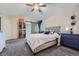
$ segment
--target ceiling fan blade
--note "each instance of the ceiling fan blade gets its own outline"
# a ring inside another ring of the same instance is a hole
[[[34,5],[28,4],[25,5],[29,6],[33,6]]]
[[[40,12],[42,12],[42,10],[40,9],[37,10]]]
[[[34,7],[36,3],[33,3],[33,5]]]
[[[40,7],[46,7],[46,5],[40,5]]]
[[[33,12],[34,11],[34,7],[31,11]]]

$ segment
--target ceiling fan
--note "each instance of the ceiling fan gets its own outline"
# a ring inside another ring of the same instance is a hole
[[[36,10],[40,12],[42,12],[41,6],[42,7],[47,7],[45,6],[47,5],[38,3],[34,3],[32,4],[26,4],[27,6],[31,6],[32,8],[31,12],[32,10],[32,12]]]

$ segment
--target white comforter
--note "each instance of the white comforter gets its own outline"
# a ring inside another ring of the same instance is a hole
[[[33,50],[41,45],[50,41],[52,41],[56,39],[56,38],[60,38],[60,36],[56,33],[52,34],[48,34],[50,35],[42,34],[29,34],[26,36],[27,42],[31,48]]]

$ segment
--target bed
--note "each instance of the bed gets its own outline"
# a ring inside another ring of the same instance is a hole
[[[39,34],[40,33],[36,34],[27,34],[26,37],[27,41],[26,41],[29,46],[34,54],[35,53],[36,53],[40,51],[49,47],[57,44],[58,47],[60,44],[60,34],[59,36],[58,32],[59,34],[60,28],[59,26],[55,27],[50,27],[52,28],[49,27],[45,29],[48,30],[52,32],[53,31],[54,31],[56,32],[52,34],[48,34],[48,35],[43,33]],[[56,33],[57,31],[58,33]]]

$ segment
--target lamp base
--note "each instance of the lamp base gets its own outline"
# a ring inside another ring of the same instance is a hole
[[[71,27],[70,32],[70,34],[73,34],[73,29]]]

